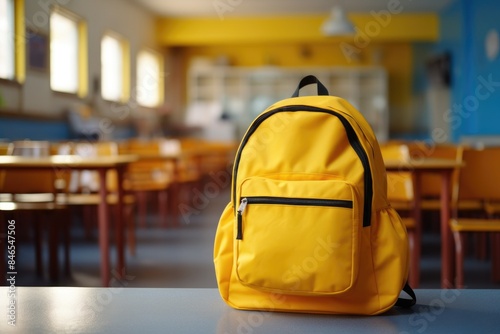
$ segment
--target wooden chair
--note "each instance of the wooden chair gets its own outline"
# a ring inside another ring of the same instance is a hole
[[[408,232],[411,259],[410,284],[414,287],[418,287],[419,277],[420,252],[421,248],[421,232],[418,225],[420,220],[420,210],[417,210],[419,203],[415,203],[415,196],[414,179],[411,173],[405,170],[394,172],[387,172],[387,193],[388,199],[391,204],[400,214]],[[384,160],[394,160],[405,161],[410,159],[410,152],[409,148],[406,144],[398,143],[388,143],[381,146],[382,155]]]
[[[69,275],[69,224],[66,213],[66,206],[56,201],[58,195],[62,189],[58,187],[57,177],[54,171],[40,170],[35,171],[29,170],[9,170],[2,171],[0,179],[0,193],[2,193],[0,204],[0,212],[2,216],[0,225],[5,225],[6,218],[16,220],[20,225],[32,220],[34,229],[36,271],[39,276],[43,276],[42,259],[42,240],[44,229],[41,227],[46,227],[49,235],[49,273],[51,280],[55,281],[58,277],[58,256],[59,232],[63,231],[65,250],[65,272]],[[7,155],[38,157],[49,155],[50,146],[49,142],[29,141],[18,141],[8,146]],[[49,219],[42,220],[47,212],[53,213]],[[17,219],[17,213],[26,214],[21,219]],[[17,231],[22,231],[20,226]],[[0,260],[4,262],[4,256]]]
[[[456,204],[452,219],[450,221],[450,228],[453,233],[455,241],[455,247],[456,287],[460,288],[464,288],[464,279],[463,270],[465,234],[473,232],[486,232],[492,235],[492,247],[491,251],[493,270],[493,278],[495,282],[500,282],[500,219],[488,214],[485,210],[481,216],[465,218],[461,216],[461,211],[458,209],[461,201],[490,202],[496,202],[500,201],[500,148],[489,148],[482,150],[477,150],[464,147],[461,151],[462,160],[465,165],[459,172],[458,190],[453,200]]]
[[[157,145],[161,147],[167,143],[177,143],[177,147],[176,152],[172,152],[175,157],[173,164],[169,163],[172,168],[172,180],[169,186],[169,208],[174,219],[174,226],[178,224],[179,215],[183,215],[183,200],[193,197],[187,196],[192,188],[196,188],[201,189],[201,158],[204,153],[199,145],[200,141],[196,139],[186,138],[181,140],[173,139],[161,139],[157,140]]]
[[[413,203],[413,183],[411,173],[402,169],[401,171],[393,172],[387,172],[388,186],[388,197],[393,207],[400,210],[411,210]],[[409,147],[405,144],[391,144],[381,145],[381,151],[384,160],[391,160],[406,161],[410,159],[410,154]]]
[[[200,143],[200,149],[205,153],[201,156],[200,171],[201,177],[206,179],[211,180],[215,173],[225,172],[229,178],[232,171],[232,165],[234,158],[238,143],[226,142],[213,142],[205,141]]]
[[[7,155],[10,149],[11,149],[12,143],[8,142],[0,142],[0,155]]]
[[[168,150],[168,143],[161,139],[153,140],[148,140],[132,139],[122,144],[120,150],[122,153],[131,154],[136,154],[142,157],[136,162],[129,165],[126,176],[126,180],[128,189],[136,194],[138,202],[139,226],[146,227],[147,205],[147,196],[154,193],[157,197],[158,209],[163,226],[167,226],[168,202],[169,197],[168,192],[174,180],[174,162],[160,159],[160,156]]]
[[[9,153],[9,149],[12,143],[0,142],[0,155],[6,155]],[[3,181],[5,176],[5,172],[2,170],[0,170],[0,184],[3,184]],[[0,192],[0,201],[2,201],[2,195]],[[8,195],[3,195],[8,197],[10,196]]]
[[[203,144],[203,141],[198,139],[185,138],[180,140],[181,150],[182,156],[178,165],[177,173],[178,173],[176,182],[183,184],[189,184],[196,185],[196,183],[200,181],[201,175],[203,156],[207,153]]]

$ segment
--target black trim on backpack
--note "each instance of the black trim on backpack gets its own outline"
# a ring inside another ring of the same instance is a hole
[[[411,298],[411,299],[398,298],[398,299],[395,305],[396,306],[404,308],[409,308],[415,305],[416,303],[416,295],[415,293],[408,283],[406,283],[402,291],[406,292]]]
[[[360,142],[360,141],[354,129],[344,115],[333,110],[303,105],[293,105],[277,108],[269,111],[257,117],[248,130],[242,141],[235,160],[233,176],[233,199],[235,214],[236,214],[237,205],[236,200],[236,182],[239,164],[242,152],[250,137],[264,120],[277,113],[282,112],[320,112],[329,114],[335,116],[340,120],[344,127],[350,144],[358,156],[364,168],[364,191],[365,195],[364,199],[363,216],[363,227],[368,227],[371,223],[371,217],[373,193],[372,175],[368,157]]]
[[[309,75],[302,78],[302,79],[299,83],[299,84],[293,94],[292,97],[298,97],[300,89],[308,85],[312,84],[316,84],[317,86],[317,94],[320,95],[329,95],[329,93],[326,87],[313,75]]]

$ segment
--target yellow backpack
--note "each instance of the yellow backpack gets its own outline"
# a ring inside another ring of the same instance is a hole
[[[415,304],[416,296],[407,283],[409,267],[409,250],[406,230],[400,218],[387,200],[386,172],[378,143],[370,126],[359,112],[345,100],[328,95],[328,91],[315,76],[304,77],[292,97],[281,101],[271,106],[253,121],[243,138],[236,154],[233,170],[231,200],[223,212],[217,229],[214,246],[214,262],[218,286],[222,299],[236,309],[320,313],[362,314],[371,315],[383,312],[395,305],[409,307]],[[316,83],[318,88],[318,96],[299,97],[299,90],[306,85]],[[413,299],[398,298],[403,288]]]

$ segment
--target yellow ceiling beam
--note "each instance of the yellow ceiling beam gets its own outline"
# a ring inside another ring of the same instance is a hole
[[[161,18],[158,23],[158,38],[160,43],[165,46],[183,46],[212,45],[234,43],[316,42],[345,41],[351,41],[353,45],[367,43],[374,41],[437,41],[439,34],[439,20],[437,15],[432,13],[410,14],[373,13],[366,14],[352,14],[348,16],[356,27],[356,32],[353,36],[337,37],[324,37],[321,32],[321,26],[328,16],[290,16],[223,18]]]

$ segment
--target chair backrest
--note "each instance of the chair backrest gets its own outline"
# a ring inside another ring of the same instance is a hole
[[[483,200],[500,201],[500,147],[490,147],[480,150],[469,148],[461,148],[460,153],[464,166],[459,170],[458,185],[458,197],[454,200]]]
[[[24,140],[22,141],[14,141],[10,147],[8,154],[16,156],[42,157],[50,156],[50,143],[47,141],[38,141]]]
[[[11,145],[12,147],[13,143],[7,142],[0,142],[0,155],[6,155],[12,150]]]
[[[413,183],[411,173],[403,171],[392,171],[387,173],[387,196],[389,201],[408,201],[412,200],[414,196]],[[396,143],[389,143],[381,146],[381,152],[384,160],[396,160],[405,161],[410,159],[410,153],[409,148],[406,144]]]
[[[118,144],[115,142],[78,142],[73,144],[73,154],[89,157],[109,156],[118,155]]]
[[[144,159],[139,161],[131,163],[128,168],[127,179],[135,189],[149,189],[165,187],[173,180],[174,168],[172,161],[164,161],[152,159],[150,160]],[[178,148],[178,143],[174,140],[160,138],[156,139],[131,139],[121,145],[121,152],[125,154],[134,154],[153,157],[159,155],[177,153]]]
[[[454,159],[457,157],[458,146],[453,144],[429,144],[423,141],[418,141],[416,142],[412,142],[408,144],[410,152],[410,156],[415,159],[422,158],[433,158]]]
[[[116,142],[107,141],[105,142],[80,142],[72,144],[72,154],[79,155],[85,157],[94,157],[113,156],[119,154],[118,145]],[[69,192],[75,192],[81,189],[87,189],[91,191],[97,191],[99,186],[98,174],[90,171],[83,171],[79,172],[74,172],[69,183]],[[109,170],[106,176],[106,186],[109,191],[113,191],[117,190],[117,176],[115,170]]]
[[[123,153],[130,154],[156,155],[160,153],[159,145],[158,141],[146,140],[136,139],[132,139],[123,144]]]
[[[11,147],[12,143],[4,142],[0,142],[0,155],[7,155],[10,150],[11,150],[10,145]],[[2,189],[5,175],[5,171],[4,170],[0,170],[0,189]]]
[[[146,140],[138,139],[133,139],[129,140],[121,145],[121,152],[128,154],[156,155],[161,154],[176,154],[180,153],[183,148],[181,141],[174,139],[159,138],[155,139],[150,139]]]
[[[5,193],[17,194],[40,193],[55,193],[55,172],[48,170],[6,170],[4,173],[3,182],[0,189],[0,192]],[[45,141],[16,141],[11,144],[7,153],[9,155],[31,157],[40,157],[49,156],[50,152],[50,143]]]

